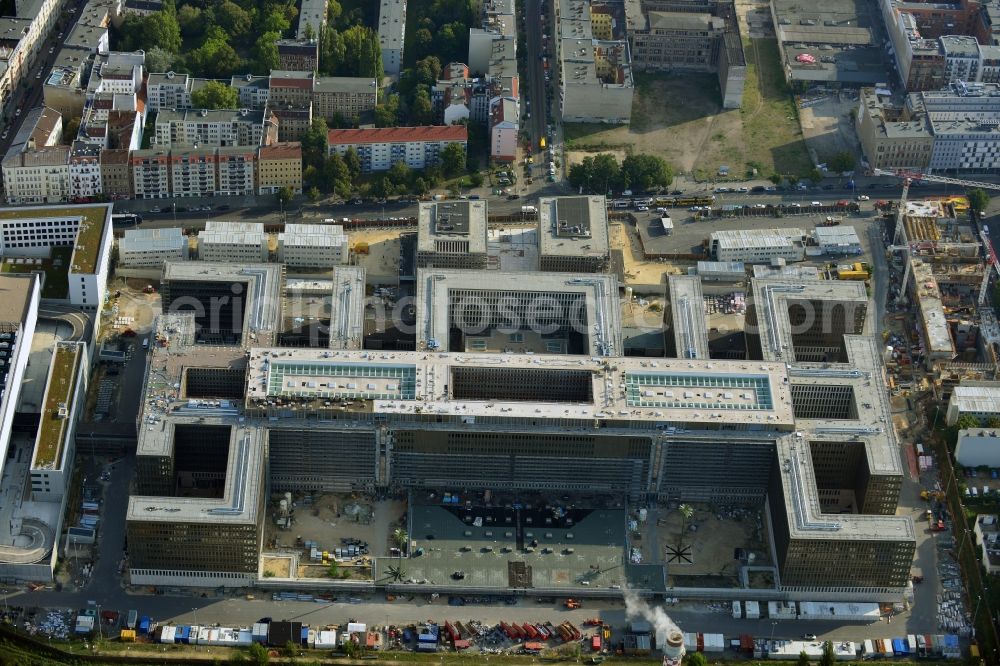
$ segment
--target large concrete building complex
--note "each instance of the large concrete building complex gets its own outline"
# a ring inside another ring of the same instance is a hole
[[[456,487],[481,490],[607,493],[623,497],[763,506],[777,589],[784,594],[871,600],[900,598],[908,580],[916,540],[911,518],[894,516],[903,477],[889,413],[879,348],[871,332],[863,283],[776,279],[754,280],[747,361],[697,358],[705,329],[694,325],[676,360],[623,357],[617,278],[595,273],[512,273],[431,267],[416,272],[416,351],[368,351],[363,346],[364,273],[353,267],[335,268],[329,345],[322,348],[275,348],[272,341],[281,310],[276,299],[282,276],[278,267],[183,263],[166,265],[162,285],[165,313],[157,322],[141,418],[137,484],[128,511],[131,580],[140,584],[248,586],[261,576],[263,492],[297,491],[429,492]],[[561,589],[558,581],[500,576],[488,588]],[[505,551],[503,572],[530,557],[514,546]],[[672,300],[698,296],[679,280]],[[455,583],[435,581],[421,589],[450,589]],[[640,587],[665,592],[648,576]],[[237,293],[237,302],[217,300]]]

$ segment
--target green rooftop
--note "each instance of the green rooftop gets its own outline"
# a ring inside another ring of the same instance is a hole
[[[108,217],[110,204],[95,204],[83,206],[55,206],[0,209],[0,220],[9,220],[55,217],[77,217],[81,218],[79,231],[74,247],[74,251],[69,270],[75,273],[96,273],[100,252],[101,240],[106,222],[110,224]]]
[[[74,397],[76,378],[81,355],[79,344],[58,344],[54,352],[49,381],[45,397],[44,407],[40,420],[36,445],[34,468],[50,468],[58,463],[61,456],[66,432],[69,426],[69,414],[72,410],[72,401]],[[64,413],[59,414],[62,406]]]

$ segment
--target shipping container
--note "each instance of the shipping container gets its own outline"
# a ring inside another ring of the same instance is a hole
[[[591,637],[591,647],[592,651],[596,652],[600,651],[602,646],[601,643],[601,638],[598,634]]]
[[[138,620],[138,612],[135,610],[130,610],[127,615],[126,622],[126,627],[130,629],[136,629]]]
[[[121,642],[135,642],[136,638],[136,634],[135,630],[131,629],[123,629],[120,634],[120,638]]]
[[[149,633],[151,625],[151,618],[148,616],[143,616],[139,621],[138,627],[139,633],[144,635]]]

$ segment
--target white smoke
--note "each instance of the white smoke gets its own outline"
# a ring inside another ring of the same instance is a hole
[[[652,625],[654,636],[667,636],[673,631],[680,631],[679,627],[661,607],[652,607],[634,591],[625,586],[624,591],[624,597],[626,616],[628,620],[644,619]]]

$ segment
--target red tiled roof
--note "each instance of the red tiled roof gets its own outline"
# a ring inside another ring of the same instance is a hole
[[[467,141],[468,132],[466,127],[461,125],[450,125],[448,126],[432,126],[356,129],[331,129],[328,133],[328,145],[371,143],[391,143],[445,141]]]
[[[307,79],[270,77],[270,87],[293,88],[297,88],[307,90],[311,90],[313,86],[313,81],[311,78]]]
[[[260,147],[260,160],[302,159],[301,143],[297,142],[284,142]]]

